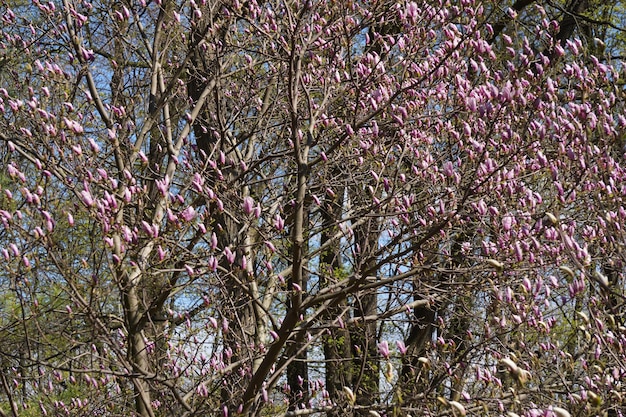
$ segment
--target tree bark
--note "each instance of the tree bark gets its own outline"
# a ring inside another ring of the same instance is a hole
[[[330,399],[334,401],[341,397],[343,387],[351,385],[352,381],[353,367],[351,361],[352,354],[351,349],[351,334],[344,325],[338,324],[327,329],[322,339],[325,363],[325,383]],[[322,223],[321,246],[332,240],[338,229],[338,223],[341,218],[344,200],[344,191],[341,189],[336,192],[336,197],[326,197],[321,211]],[[323,288],[343,278],[344,271],[341,259],[341,250],[339,241],[330,245],[321,253],[319,270],[320,278],[320,287]],[[348,305],[345,299],[333,306],[328,308],[324,314],[324,321],[328,323],[341,323],[347,320]],[[327,416],[343,416],[342,411],[329,411]]]
[[[378,347],[377,321],[368,321],[362,320],[356,328],[352,330],[352,342],[354,366],[353,387],[356,393],[358,405],[367,406],[373,405],[379,401],[379,383],[381,366],[379,358]],[[354,231],[354,238],[357,270],[359,270],[358,275],[368,284],[377,281],[376,259],[374,255],[378,247],[379,234],[377,220],[371,219],[363,224],[356,227]],[[376,289],[368,289],[356,295],[354,303],[354,318],[377,315],[378,295]],[[357,203],[367,204],[358,195],[352,195]],[[367,410],[359,410],[356,415],[367,415]],[[362,195],[366,190],[358,190]]]

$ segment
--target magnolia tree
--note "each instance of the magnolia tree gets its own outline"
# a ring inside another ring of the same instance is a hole
[[[123,416],[264,415],[619,416],[623,408],[626,335],[623,313],[626,174],[623,166],[626,122],[620,64],[609,61],[586,31],[573,30],[571,18],[598,23],[586,8],[516,2],[507,10],[480,2],[310,1],[35,1],[1,5],[0,116],[3,167],[0,202],[2,273],[0,320],[0,415],[92,415]]]

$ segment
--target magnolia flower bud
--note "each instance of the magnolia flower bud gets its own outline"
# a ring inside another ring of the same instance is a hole
[[[456,416],[464,416],[468,415],[463,405],[456,401],[450,401],[448,402],[449,406],[453,409],[453,414]]]
[[[563,272],[564,272],[570,276],[571,278],[575,278],[575,274],[573,270],[567,266],[559,266],[559,269]]]
[[[554,225],[558,224],[558,220],[556,216],[553,214],[549,212],[546,212],[545,214],[553,225]]]
[[[552,411],[556,416],[557,417],[571,417],[571,414],[566,410],[562,408],[558,407],[552,407]]]
[[[345,386],[342,388],[350,405],[354,405],[356,401],[356,397],[353,391],[348,387]]]
[[[497,269],[500,270],[502,269],[504,265],[500,262],[494,259],[487,259],[487,263]]]

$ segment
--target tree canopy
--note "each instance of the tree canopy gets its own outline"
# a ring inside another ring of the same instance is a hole
[[[626,96],[624,88],[623,3],[603,4],[591,0],[487,2],[477,0],[373,1],[147,0],[24,0],[0,2],[0,222],[0,416],[67,415],[144,416],[409,416],[621,416],[626,403],[626,326],[624,315],[626,251]]]

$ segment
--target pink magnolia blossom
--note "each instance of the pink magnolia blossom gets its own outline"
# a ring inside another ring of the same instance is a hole
[[[396,340],[396,345],[401,355],[405,355],[407,353],[407,349],[408,350],[403,341],[399,340],[397,342]]]
[[[190,206],[181,212],[181,216],[186,222],[190,222],[191,221],[195,218],[197,214],[196,211],[193,206]]]
[[[253,210],[254,204],[254,200],[249,196],[248,196],[244,198],[242,205],[243,209],[245,214],[251,214]]]
[[[510,215],[507,215],[503,217],[501,222],[502,222],[503,229],[506,231],[510,231],[515,224],[515,219],[514,217]]]
[[[378,344],[378,350],[381,355],[382,356],[386,359],[389,358],[390,354],[390,351],[389,346],[387,341],[383,341]]]
[[[276,251],[276,249],[272,242],[268,241],[266,241],[264,242],[266,246],[270,251],[271,253],[275,253]]]
[[[229,247],[225,247],[223,253],[224,255],[229,263],[229,264],[233,264],[235,260],[236,255],[233,253]]]
[[[409,22],[414,23],[417,21],[419,12],[419,8],[416,2],[409,2],[406,6],[405,11],[405,15]]]
[[[277,213],[276,215],[274,224],[276,229],[279,231],[285,230],[284,229],[284,221],[280,215],[280,214]]]
[[[69,118],[64,117],[63,120],[67,128],[71,130],[73,133],[77,134],[81,134],[85,131],[84,130],[83,126],[79,123],[73,120],[67,119]]]
[[[216,271],[218,267],[218,263],[217,259],[214,256],[210,256],[208,259],[207,263],[207,267],[209,270],[210,271]]]
[[[84,204],[88,207],[92,207],[95,203],[95,202],[89,190],[82,190],[80,193],[81,198]]]

